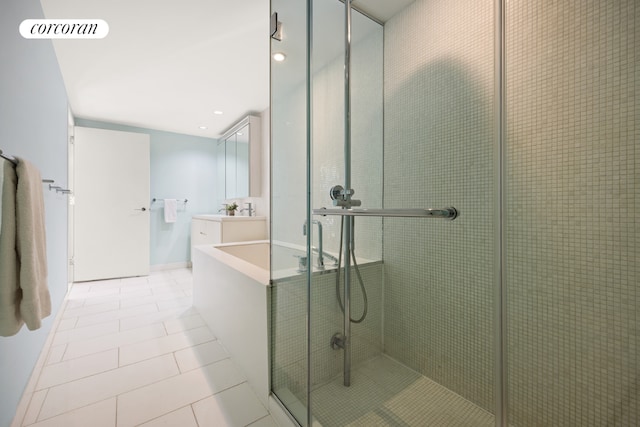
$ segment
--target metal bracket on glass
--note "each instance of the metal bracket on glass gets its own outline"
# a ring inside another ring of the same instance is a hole
[[[368,209],[364,208],[360,209],[329,209],[323,208],[317,209],[313,209],[313,214],[316,215],[358,216],[381,217],[416,217],[437,218],[441,218],[453,220],[459,216],[457,209],[453,207],[447,207],[442,209]]]
[[[275,12],[271,15],[270,30],[270,34],[271,38],[278,41],[282,41],[282,23],[278,20],[278,16],[277,12]]]

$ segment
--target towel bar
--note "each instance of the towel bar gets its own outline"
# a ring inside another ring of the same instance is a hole
[[[158,201],[162,201],[166,199],[153,198],[152,201],[152,203],[154,203]],[[188,201],[188,199],[183,199],[185,200],[177,200],[178,202],[185,203],[185,205]]]

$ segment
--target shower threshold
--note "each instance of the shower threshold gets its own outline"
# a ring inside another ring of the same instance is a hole
[[[413,426],[490,427],[495,425],[494,415],[452,391],[386,356],[382,355],[361,363],[352,373],[352,382],[350,387],[343,387],[341,374],[327,383],[316,385],[312,392],[313,427],[341,427],[345,426],[360,427],[382,426],[405,427]],[[296,417],[302,420],[306,409],[298,400],[293,406]],[[292,401],[293,395],[288,392],[287,407]]]

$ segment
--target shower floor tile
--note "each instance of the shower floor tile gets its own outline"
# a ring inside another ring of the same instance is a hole
[[[30,388],[25,393],[21,411],[11,426],[64,427],[75,425],[108,427],[139,426],[197,426],[201,417],[214,426],[277,426],[220,343],[212,334],[191,304],[191,272],[188,268],[154,273],[147,277],[90,282],[75,284],[64,302],[58,325],[51,332],[47,347],[43,349],[43,366],[36,367]]]
[[[396,426],[401,427],[416,426],[489,427],[494,425],[494,416],[455,393],[386,356],[380,356],[363,363],[352,372],[351,387],[344,387],[342,375],[330,382],[315,389],[312,393],[312,405],[314,416],[323,427],[342,426],[366,427],[377,426]]]

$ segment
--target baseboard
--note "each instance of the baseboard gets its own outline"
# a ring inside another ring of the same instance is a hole
[[[188,268],[191,268],[191,262],[185,261],[185,262],[162,264],[153,265],[150,267],[150,271],[153,272],[169,270]]]
[[[27,414],[32,397],[35,392],[36,386],[50,352],[55,333],[61,320],[67,300],[69,288],[53,319],[51,328],[46,339],[21,398],[18,405],[10,427],[20,427],[23,423],[24,419]]]

